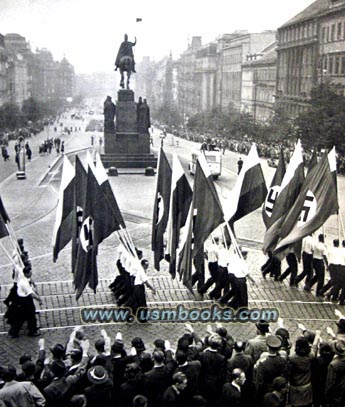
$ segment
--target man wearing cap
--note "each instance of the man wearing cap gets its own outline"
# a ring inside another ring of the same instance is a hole
[[[88,379],[92,386],[85,388],[85,394],[87,401],[87,407],[113,407],[113,386],[111,381],[106,370],[103,366],[94,366],[88,370],[87,375]]]
[[[329,364],[328,369],[326,384],[325,397],[328,406],[333,407],[344,407],[345,389],[345,341],[341,340],[338,340],[332,343],[332,349],[335,354],[331,363]]]
[[[269,331],[269,324],[266,320],[261,320],[256,324],[257,332],[256,330],[257,336],[254,338],[249,340],[246,348],[244,353],[251,356],[254,364],[255,364],[263,352],[268,351],[266,340],[266,335]]]
[[[268,353],[262,354],[259,359],[255,365],[254,370],[254,379],[258,393],[258,396],[261,401],[263,400],[265,394],[273,390],[273,381],[277,376],[287,377],[287,360],[281,356],[280,357],[279,350],[282,343],[280,338],[275,335],[268,335],[266,338],[266,342],[268,349]]]

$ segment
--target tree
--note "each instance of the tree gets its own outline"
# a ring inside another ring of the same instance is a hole
[[[22,110],[25,120],[34,122],[42,118],[43,110],[43,106],[37,101],[33,98],[31,97],[23,102]]]
[[[20,127],[23,122],[22,114],[19,107],[16,104],[12,103],[6,103],[0,107],[0,123],[3,128],[13,130],[17,128],[18,127]]]
[[[319,148],[326,147],[330,148],[334,145],[344,145],[345,123],[345,97],[336,93],[333,86],[328,83],[324,83],[315,87],[311,92],[310,111],[301,114],[296,118],[295,123],[304,145],[308,147],[314,146]]]

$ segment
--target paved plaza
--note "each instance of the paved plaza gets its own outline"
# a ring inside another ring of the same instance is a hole
[[[43,301],[42,307],[37,306],[39,323],[47,348],[57,342],[64,343],[74,326],[81,324],[81,311],[84,307],[97,306],[111,306],[115,302],[108,287],[115,275],[115,263],[118,243],[115,236],[111,236],[100,245],[98,260],[100,283],[96,294],[87,289],[77,303],[75,297],[70,269],[70,244],[61,252],[57,262],[53,264],[51,243],[59,184],[59,158],[55,152],[47,156],[38,156],[38,145],[46,136],[54,137],[53,126],[29,140],[33,153],[33,160],[27,164],[27,180],[17,180],[15,176],[16,167],[14,162],[13,141],[9,147],[11,162],[0,162],[0,194],[8,211],[17,237],[23,237],[25,246],[33,265],[33,277]],[[285,281],[281,284],[262,279],[260,269],[265,259],[260,249],[264,230],[260,210],[240,221],[236,228],[241,244],[249,250],[248,261],[251,273],[257,282],[257,286],[249,286],[249,308],[277,308],[293,338],[298,335],[297,322],[301,322],[311,329],[321,329],[324,333],[327,326],[335,327],[336,318],[334,312],[336,305],[329,302],[316,300],[315,296],[300,289],[290,289]],[[156,177],[146,177],[142,174],[121,174],[110,179],[113,189],[134,243],[144,251],[144,255],[152,262],[152,254],[150,250],[152,210]],[[183,323],[151,323],[142,325],[135,324],[89,324],[85,329],[92,342],[97,339],[101,328],[105,328],[111,337],[115,338],[116,332],[121,331],[128,348],[133,337],[141,336],[149,349],[153,348],[153,339],[169,339],[173,344],[185,329]],[[17,364],[19,354],[29,351],[34,354],[37,350],[37,338],[28,338],[23,330],[19,338],[13,340],[7,336],[8,327],[2,318],[6,308],[2,302],[11,286],[11,266],[5,255],[0,252],[0,362]],[[162,269],[159,273],[150,267],[149,276],[158,293],[154,297],[148,290],[148,305],[154,307],[174,307],[182,303],[186,307],[198,307],[211,306],[213,302],[195,297],[177,280],[172,280],[168,273],[166,264],[162,261]],[[223,176],[217,184],[217,189],[225,203],[235,180],[237,155],[227,151],[224,158]],[[86,148],[90,146],[91,133],[84,133],[85,122],[73,121],[73,126],[82,126],[82,131],[63,136],[67,154],[79,150],[84,154]],[[168,156],[175,150],[180,156],[185,167],[193,143],[180,139],[178,148],[172,136],[164,140]],[[245,339],[255,334],[255,328],[252,323],[230,323],[225,325],[236,339]],[[331,220],[325,227],[328,242],[337,235],[336,220]],[[206,324],[199,323],[194,326],[203,336],[206,332]],[[265,174],[269,182],[274,171],[264,163]],[[344,179],[339,177],[339,195],[343,197]],[[158,132],[154,138],[155,150],[159,144]]]

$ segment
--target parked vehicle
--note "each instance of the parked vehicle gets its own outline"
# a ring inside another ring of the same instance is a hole
[[[196,169],[196,163],[199,156],[203,154],[209,167],[211,174],[216,181],[220,175],[222,170],[222,156],[221,152],[217,147],[212,150],[195,150],[192,154],[191,161],[189,164],[189,172],[194,176]]]

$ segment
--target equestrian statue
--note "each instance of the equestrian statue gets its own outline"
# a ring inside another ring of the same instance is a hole
[[[124,72],[128,72],[127,73],[126,89],[129,89],[130,78],[132,72],[136,73],[135,68],[135,63],[134,59],[133,48],[136,44],[136,36],[134,43],[129,41],[128,40],[128,36],[126,33],[124,36],[124,40],[121,44],[116,58],[115,65],[115,72],[119,67],[121,76],[120,86],[123,90],[125,88],[124,79]]]

